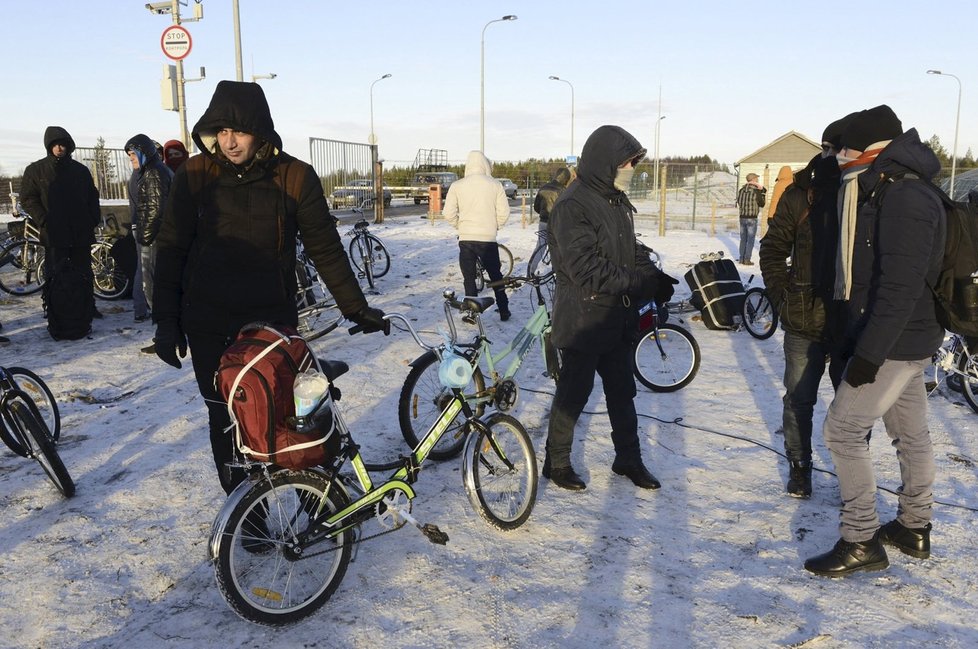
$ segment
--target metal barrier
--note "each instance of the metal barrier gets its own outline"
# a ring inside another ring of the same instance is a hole
[[[349,186],[351,181],[369,179],[372,187],[377,187],[378,180],[375,174],[377,158],[377,146],[373,145],[310,137],[310,161],[320,179],[328,200],[336,188]],[[378,203],[382,205],[382,200],[374,200],[375,209]],[[331,207],[334,201],[330,200]]]
[[[128,182],[131,176],[132,168],[128,154],[122,149],[103,147],[88,148],[84,147],[77,147],[72,155],[73,159],[86,165],[91,172],[101,199],[128,199]]]

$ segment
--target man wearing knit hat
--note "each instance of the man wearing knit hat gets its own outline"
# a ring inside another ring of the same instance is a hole
[[[933,292],[927,287],[936,281],[943,258],[946,230],[943,205],[927,184],[941,167],[933,151],[920,141],[915,128],[903,133],[900,121],[890,107],[883,105],[854,114],[842,133],[838,157],[842,175],[839,247],[834,297],[848,301],[849,319],[843,348],[850,361],[826,416],[822,434],[834,461],[841,493],[840,538],[832,550],[806,560],[805,569],[822,576],[839,577],[858,571],[883,570],[890,564],[882,544],[892,545],[905,554],[922,559],[929,558],[935,465],[927,423],[927,405],[923,374],[945,333],[936,319]],[[876,507],[876,485],[869,442],[874,422],[881,418],[897,452],[902,480],[895,519],[881,526]]]

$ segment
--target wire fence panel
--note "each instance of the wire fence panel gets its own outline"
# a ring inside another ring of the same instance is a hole
[[[324,192],[328,198],[336,188],[348,186],[352,180],[370,179],[372,187],[376,182],[374,171],[375,147],[365,144],[318,138],[310,138],[310,161],[323,185]]]

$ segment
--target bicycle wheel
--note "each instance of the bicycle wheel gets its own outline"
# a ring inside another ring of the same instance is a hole
[[[7,370],[13,377],[19,389],[28,394],[37,408],[42,420],[50,431],[52,440],[56,442],[60,436],[60,414],[55,397],[43,380],[30,370],[18,367],[11,367]]]
[[[66,497],[72,497],[75,492],[75,485],[57,452],[54,443],[41,418],[37,417],[28,404],[20,400],[16,399],[7,404],[13,424],[18,427],[21,437],[28,448],[31,456],[36,459],[57,489]]]
[[[643,336],[634,347],[634,372],[637,379],[644,385],[655,392],[672,392],[680,389],[689,384],[695,376],[701,361],[700,349],[693,335],[680,326],[670,323],[666,323],[652,329]]]
[[[352,262],[362,276],[365,277],[370,288],[374,288],[374,277],[372,269],[372,259],[368,243],[363,235],[357,234],[352,240],[349,247],[349,254]]]
[[[500,262],[500,270],[503,278],[510,276],[514,267],[514,258],[512,252],[507,247],[502,244],[497,244],[498,246]]]
[[[546,282],[552,275],[553,271],[550,256],[550,249],[548,244],[544,243],[539,245],[533,252],[528,263],[528,275],[539,277]]]
[[[215,532],[219,538],[214,571],[218,586],[232,609],[245,619],[262,624],[277,626],[293,623],[313,613],[331,597],[343,579],[349,563],[354,536],[352,528],[344,529],[331,538],[301,549],[295,547],[297,535],[307,530],[311,516],[310,511],[321,505],[321,512],[331,515],[347,505],[346,498],[321,475],[310,471],[279,471],[261,480],[244,495],[228,517],[223,528]]]
[[[978,414],[978,355],[974,355],[968,356],[962,351],[958,366],[959,371],[962,372],[961,381],[962,392],[969,406]],[[949,380],[953,375],[949,374],[948,376]]]
[[[504,413],[494,412],[484,420],[485,428],[479,427],[468,436],[463,463],[463,477],[465,489],[472,505],[489,524],[503,530],[516,529],[529,518],[535,502],[538,479],[536,459],[531,440],[521,423],[513,417]]]
[[[391,266],[390,256],[384,244],[375,236],[368,233],[365,237],[369,249],[372,262],[372,270],[374,278],[380,278],[387,274]]]
[[[414,362],[401,390],[398,405],[398,417],[403,438],[412,449],[416,449],[421,440],[438,419],[445,407],[453,398],[451,390],[443,386],[439,378],[439,357],[430,350]],[[465,442],[464,434],[468,429],[464,415],[460,412],[432,449],[428,457],[434,460],[444,460],[456,457],[463,449]],[[465,390],[466,395],[485,392],[485,380],[480,368],[474,367],[472,380]],[[484,403],[472,404],[477,417],[484,411]]]
[[[44,283],[44,248],[37,242],[20,239],[9,243],[0,250],[0,289],[15,296],[20,296],[33,294],[40,290]]]
[[[778,322],[778,315],[764,289],[755,286],[747,290],[744,300],[742,314],[745,327],[752,336],[758,339],[766,339],[772,336],[776,331]]]
[[[488,280],[488,277],[480,260],[477,257],[476,261],[475,276],[475,284],[477,291],[481,291],[485,286]]]
[[[117,263],[111,252],[111,246],[105,242],[99,242],[91,246],[92,266],[94,278],[94,294],[101,299],[112,300],[120,298],[129,287],[130,280],[127,274]]]

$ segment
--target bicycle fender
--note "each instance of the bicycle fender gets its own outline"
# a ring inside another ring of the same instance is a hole
[[[434,350],[428,350],[420,356],[409,363],[409,367],[414,367],[424,362],[430,362],[429,358],[433,358],[437,359],[437,356]]]
[[[264,476],[260,474],[255,474],[242,481],[229,495],[214,521],[208,543],[208,559],[212,562],[217,561],[221,542],[224,537],[228,522],[231,514],[244,497]]]

